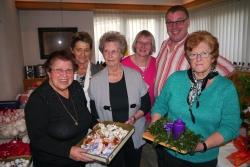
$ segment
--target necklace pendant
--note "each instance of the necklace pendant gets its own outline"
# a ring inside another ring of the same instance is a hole
[[[79,122],[75,121],[75,125],[78,125],[78,123]]]

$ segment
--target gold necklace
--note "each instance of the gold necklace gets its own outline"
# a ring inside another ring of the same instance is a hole
[[[57,95],[65,109],[74,121],[76,126],[77,124],[78,126],[78,118],[76,110],[72,99],[70,96],[70,92],[69,94],[69,98],[70,98],[74,108],[76,116],[76,119],[74,119],[74,118],[67,109],[65,105],[64,104],[56,91],[55,91]]]
[[[146,57],[145,66],[146,67],[143,67],[139,66],[139,64],[136,58],[136,55],[134,55],[135,60],[136,64],[142,71],[142,76],[144,79],[145,73],[146,69],[147,71],[148,65],[148,61],[147,63],[148,59],[149,56]]]

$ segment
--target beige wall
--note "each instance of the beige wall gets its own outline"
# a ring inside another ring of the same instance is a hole
[[[45,60],[40,58],[39,42],[38,37],[38,28],[51,27],[77,27],[79,31],[86,31],[94,38],[93,14],[93,12],[91,11],[38,11],[24,10],[20,10],[19,13],[20,23],[21,27],[22,43],[24,59],[24,66],[32,65],[43,64]],[[94,62],[94,60],[91,61]]]
[[[21,40],[21,32],[19,23],[18,12],[15,7],[14,0],[0,0],[0,77],[0,100],[14,100],[17,94],[23,93],[23,85],[22,81],[23,77],[23,54]]]
[[[89,32],[93,39],[94,36],[93,19],[93,11],[63,11],[61,16],[61,11],[34,11],[16,10],[14,0],[0,0],[0,76],[1,74],[0,83],[0,100],[14,100],[16,97],[16,95],[24,92],[23,87],[24,70],[24,66],[42,64],[45,60],[40,59],[40,55],[38,37],[38,27],[77,27],[79,31],[85,31]],[[96,62],[93,59],[92,62]]]

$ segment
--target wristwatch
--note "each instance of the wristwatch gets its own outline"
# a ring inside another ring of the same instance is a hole
[[[132,116],[134,120],[134,124],[137,120],[135,116]]]
[[[205,142],[203,141],[200,142],[203,144],[203,148],[204,147],[202,152],[206,152],[207,150],[207,146]]]

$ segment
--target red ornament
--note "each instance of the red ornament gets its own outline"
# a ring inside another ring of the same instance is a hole
[[[29,155],[30,153],[30,148],[29,144],[25,143],[21,142],[23,141],[15,140],[13,140],[8,143],[4,143],[0,145],[0,158],[5,159],[9,157],[25,155]]]

